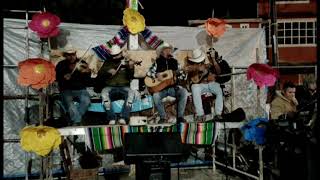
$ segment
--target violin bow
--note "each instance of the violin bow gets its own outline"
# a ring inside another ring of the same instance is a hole
[[[88,48],[87,48],[85,52],[76,64],[74,68],[71,73],[71,76],[73,74],[78,67],[81,62],[88,51],[91,47],[92,46],[92,42]]]

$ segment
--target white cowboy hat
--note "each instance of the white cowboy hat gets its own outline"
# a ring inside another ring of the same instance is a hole
[[[161,56],[160,55],[164,49],[168,48],[172,50],[173,51],[174,50],[172,45],[169,44],[165,42],[163,42],[156,50],[156,52],[157,56]]]
[[[63,49],[63,53],[70,54],[76,53],[77,50],[70,44],[67,44]]]
[[[199,63],[205,60],[205,53],[200,49],[194,49],[192,52],[192,56],[193,57],[189,58],[189,61],[197,63]]]
[[[110,50],[110,54],[112,55],[116,55],[120,53],[121,53],[122,50],[121,50],[120,46],[119,46],[115,44],[114,46],[113,44]]]

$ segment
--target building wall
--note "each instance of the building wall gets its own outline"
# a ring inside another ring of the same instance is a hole
[[[315,47],[280,47],[278,48],[279,52],[279,62],[277,63],[296,64],[315,64],[316,62],[317,57],[316,56],[316,52],[317,48]],[[268,56],[270,61],[272,62],[272,51],[271,47],[269,48],[268,49]]]
[[[280,76],[282,77],[279,79],[281,86],[286,82],[290,81],[297,85],[301,85],[302,84],[301,75],[302,74],[295,74],[285,75],[281,74]]]
[[[297,17],[301,18],[304,17],[315,17],[317,13],[316,4],[316,0],[305,0],[306,1],[301,3],[303,0],[301,0],[300,2],[296,3],[290,2],[288,3],[276,2],[277,10],[277,15],[279,18],[282,17],[292,17],[290,18]],[[258,3],[258,17],[262,18],[266,18],[269,17],[270,8],[269,1],[270,0],[259,0]]]
[[[234,28],[240,28],[242,24],[243,25],[249,25],[248,29],[249,28],[259,28],[260,27],[260,23],[256,22],[252,23],[254,22],[243,22],[239,23],[227,23],[230,25]]]
[[[279,65],[289,65],[293,66],[300,65],[315,65],[317,60],[317,53],[316,44],[314,38],[316,37],[315,24],[313,24],[314,31],[312,35],[308,34],[311,30],[306,23],[306,27],[301,29],[301,23],[297,28],[292,25],[288,30],[287,27],[283,28],[284,22],[290,25],[290,21],[296,24],[300,22],[312,23],[317,14],[316,4],[316,0],[301,0],[298,2],[288,1],[284,1],[276,0],[276,9],[278,25],[278,47],[279,57],[278,61]],[[297,84],[301,84],[303,80],[303,76],[307,74],[314,74],[314,71],[306,70],[309,68],[304,68],[292,69],[282,69],[280,75],[280,85],[287,81],[291,81]],[[269,19],[270,9],[270,0],[258,0],[258,17],[264,19]],[[270,41],[270,24],[268,24],[266,29],[267,31],[267,36],[268,50],[268,58],[272,64],[272,51]],[[290,28],[292,28],[291,33],[286,34]],[[289,43],[284,42],[284,39],[289,39]],[[301,35],[301,31],[304,31],[305,28],[305,33]],[[310,41],[310,37],[314,39]],[[290,42],[290,37],[292,41]],[[299,42],[296,41],[299,39]],[[296,40],[295,42],[292,40]]]

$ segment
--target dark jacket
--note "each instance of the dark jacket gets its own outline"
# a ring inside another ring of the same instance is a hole
[[[113,76],[109,73],[107,72],[111,69],[117,69],[121,63],[120,59],[115,60],[111,59],[106,61],[105,61],[99,71],[96,79],[95,92],[96,92],[100,93],[102,89],[106,86],[118,86],[116,87],[130,86],[130,81],[133,77],[133,69],[129,69],[129,65],[122,65],[117,73]]]
[[[88,86],[90,86],[91,80],[90,73],[80,73],[80,72],[76,70],[72,75],[70,79],[71,80],[67,80],[63,77],[67,74],[72,72],[72,69],[70,68],[71,64],[69,61],[70,60],[61,60],[56,66],[56,79],[58,83],[59,89],[60,91],[67,90],[79,90],[84,89]]]
[[[158,72],[162,72],[167,70],[171,70],[175,71],[178,70],[178,61],[172,57],[168,59],[167,59],[162,56],[160,56],[160,57],[156,59],[157,68],[156,70],[157,74]]]
[[[297,86],[296,89],[296,98],[299,104],[298,103],[297,109],[302,112],[305,111],[309,112],[308,118],[311,119],[312,116],[316,107],[315,105],[316,103],[317,97],[318,95],[316,91],[316,93],[312,95],[308,89],[304,86]]]

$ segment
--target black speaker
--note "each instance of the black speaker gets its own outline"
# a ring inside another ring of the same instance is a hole
[[[126,133],[124,140],[124,147],[125,163],[129,164],[133,164],[140,161],[145,160],[156,160],[154,159],[168,160],[172,162],[178,162],[188,153],[188,149],[186,148],[185,144],[182,144],[181,139],[180,133],[176,132],[177,133],[159,132],[153,133]]]
[[[148,161],[144,161],[146,162],[137,163],[136,166],[136,179],[143,180],[170,180],[171,178],[171,173],[170,162],[168,161],[160,161],[156,162]]]
[[[216,120],[218,122],[240,122],[246,119],[246,115],[243,109],[241,108],[237,108],[237,109],[233,111],[230,113],[224,114],[222,115],[222,119]]]
[[[181,138],[180,133],[157,132],[155,133],[126,133],[124,140],[124,162],[127,164],[136,164],[136,179],[143,180],[148,180],[152,179],[163,180],[161,179],[169,180],[171,174],[170,167],[170,163],[175,162],[179,162],[188,156],[188,149],[186,145],[181,143]]]

